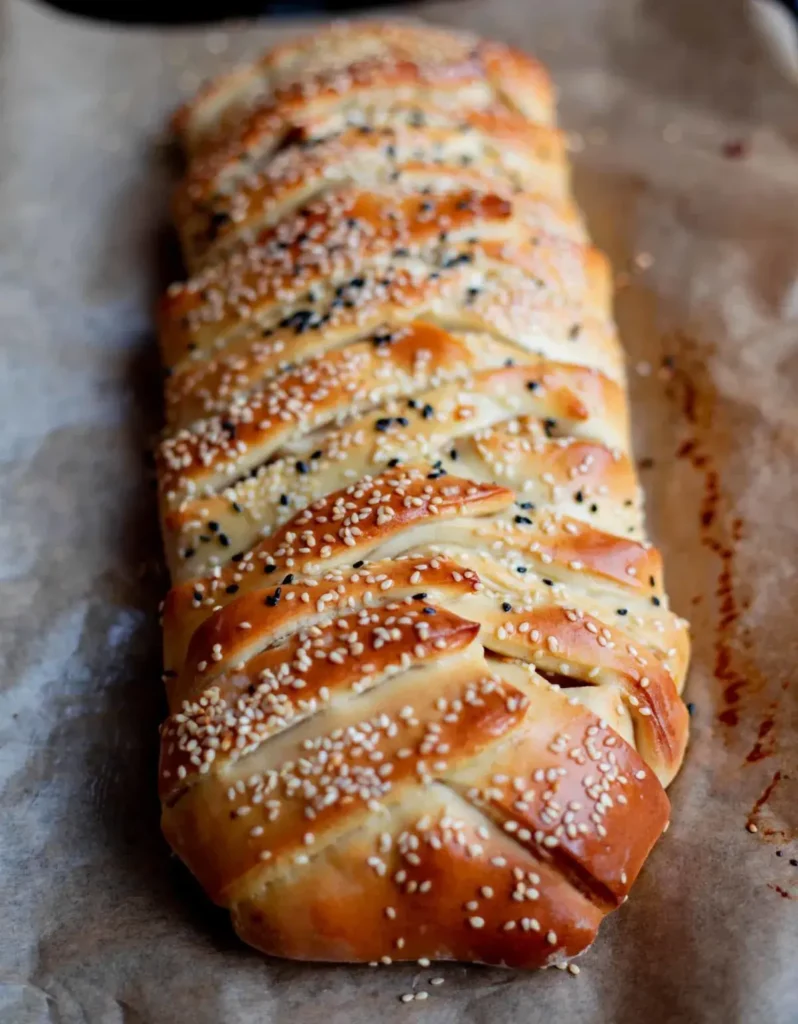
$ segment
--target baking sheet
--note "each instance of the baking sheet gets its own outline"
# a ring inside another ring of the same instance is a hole
[[[3,411],[0,532],[0,1020],[5,1024],[88,1024],[390,1022],[411,1017],[429,1022],[785,1022],[798,1021],[798,883],[796,725],[798,513],[798,128],[795,93],[767,66],[735,5],[698,0],[476,0],[424,6],[425,16],[515,41],[549,63],[561,92],[561,116],[571,135],[577,190],[599,243],[609,248],[619,274],[618,314],[628,350],[636,435],[653,536],[664,549],[672,604],[693,621],[695,652],[689,688],[694,733],[684,769],[672,788],[673,820],[626,905],[608,921],[576,977],[554,970],[536,976],[467,966],[347,968],[267,961],[239,944],[223,914],[210,906],[159,838],[155,783],[158,723],[163,714],[156,607],[165,586],[146,449],[158,421],[160,385],[150,319],[152,303],[174,264],[166,207],[173,174],[162,132],[166,111],[204,75],[295,30],[287,22],[230,30],[128,30],[59,17],[31,0],[0,0],[0,407]],[[398,997],[411,990],[429,992],[429,999],[404,1005]]]

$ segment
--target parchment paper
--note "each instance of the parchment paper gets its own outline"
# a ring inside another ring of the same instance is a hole
[[[619,316],[628,350],[636,436],[653,535],[663,548],[673,606],[693,620],[695,652],[687,699],[694,705],[692,744],[672,793],[673,821],[625,906],[608,921],[577,977],[555,971],[532,976],[475,967],[340,968],[266,961],[237,942],[223,913],[212,909],[159,838],[155,782],[158,723],[163,713],[156,607],[165,587],[146,450],[157,424],[160,384],[150,321],[152,300],[169,273],[168,193],[173,177],[161,135],[165,114],[197,78],[296,29],[275,22],[244,30],[123,30],[56,16],[30,0],[0,0],[0,167],[2,489],[0,614],[3,660],[0,715],[0,1019],[4,1023],[365,1024],[422,1019],[426,1022],[795,1022],[798,1018],[798,880],[795,662],[798,546],[798,97],[760,57],[736,3],[695,0],[464,0],[422,8],[435,21],[467,25],[530,49],[550,64],[561,92],[561,115],[572,136],[577,186],[599,243],[610,248],[620,276]],[[429,991],[427,1001],[401,1005],[400,994]]]

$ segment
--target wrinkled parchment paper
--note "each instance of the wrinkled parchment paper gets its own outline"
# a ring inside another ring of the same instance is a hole
[[[156,607],[165,587],[146,450],[158,422],[160,383],[151,328],[152,301],[174,267],[166,204],[173,175],[163,137],[164,115],[203,76],[295,30],[282,22],[228,30],[127,30],[66,19],[29,0],[0,0],[0,407],[3,419],[0,614],[0,1021],[4,1024],[163,1024],[453,1022],[795,1022],[798,1018],[798,808],[795,675],[798,656],[798,95],[767,66],[734,3],[705,0],[461,0],[422,8],[427,17],[515,41],[549,63],[561,92],[561,116],[572,137],[576,184],[598,242],[610,250],[619,274],[618,314],[628,350],[636,437],[653,536],[663,548],[673,605],[694,623],[695,654],[687,698],[693,707],[693,737],[684,769],[672,788],[673,820],[626,905],[609,920],[576,977],[555,970],[533,976],[476,967],[341,968],[267,961],[240,945],[222,912],[212,909],[159,837],[155,784],[158,723],[163,713]],[[428,991],[429,999],[403,1006],[398,997],[410,991]]]

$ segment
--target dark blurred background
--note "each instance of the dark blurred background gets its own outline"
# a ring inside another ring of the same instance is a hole
[[[47,0],[51,5],[72,13],[99,19],[143,23],[171,23],[204,22],[248,17],[334,15],[375,5],[375,0]],[[381,6],[392,1],[381,0]]]

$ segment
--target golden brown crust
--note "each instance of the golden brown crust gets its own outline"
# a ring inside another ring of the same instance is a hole
[[[517,115],[480,112],[458,118],[455,126],[430,126],[431,113],[410,107],[410,125],[397,124],[396,109],[389,123],[377,129],[369,126],[348,127],[328,138],[304,137],[282,149],[264,168],[251,170],[234,191],[218,191],[211,181],[201,188],[187,184],[175,197],[175,217],[188,262],[193,266],[215,262],[227,251],[255,239],[259,231],[272,226],[310,201],[348,186],[418,190],[428,186],[435,191],[462,189],[466,185],[513,196],[523,188],[547,195],[551,214],[562,208],[563,230],[574,230],[579,220],[562,194],[566,179],[563,139],[554,129],[530,125]]]
[[[163,612],[169,716],[162,727],[159,784],[165,836],[214,900],[229,908],[240,936],[270,954],[310,959],[390,962],[425,957],[533,967],[565,962],[591,943],[604,916],[623,901],[669,816],[665,788],[681,765],[688,715],[680,697],[690,653],[686,623],[667,608],[660,555],[645,537],[639,488],[630,451],[622,354],[611,318],[611,282],[607,258],[591,247],[570,196],[562,136],[552,125],[551,86],[539,65],[508,47],[413,24],[366,22],[312,34],[210,84],[174,120],[190,161],[174,210],[191,278],[171,287],[160,309],[160,344],[167,371],[167,426],[156,457],[165,545],[174,583]]]
[[[488,270],[501,265],[533,278],[539,293],[539,305],[568,306],[590,316],[608,316],[611,292],[606,257],[588,246],[555,238],[542,238],[534,231],[540,205],[523,197],[514,199],[467,189],[433,195],[413,194],[402,196],[349,189],[314,202],[303,211],[263,233],[249,248],[229,254],[182,285],[172,285],[162,304],[160,318],[162,356],[168,366],[222,349],[253,320],[269,327],[268,316],[275,307],[284,309],[323,284],[349,290],[365,268],[374,265],[389,270],[392,259],[416,258],[429,275],[466,261]]]

